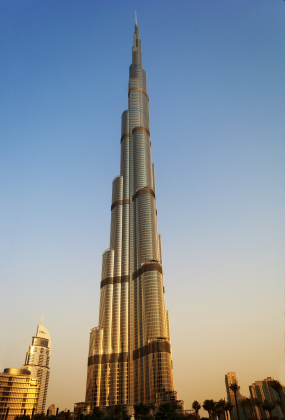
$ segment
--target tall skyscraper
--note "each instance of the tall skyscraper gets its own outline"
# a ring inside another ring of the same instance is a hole
[[[32,376],[38,378],[39,390],[39,396],[36,411],[36,413],[40,413],[45,412],[45,409],[50,371],[49,365],[51,348],[52,343],[50,334],[46,327],[42,325],[43,320],[41,316],[40,324],[37,327],[36,336],[32,338],[32,345],[29,346],[29,350],[26,354],[26,358],[24,366],[21,368],[30,371]]]
[[[279,400],[279,396],[277,392],[269,385],[269,382],[274,379],[272,377],[268,377],[262,381],[257,381],[253,383],[253,384],[249,386],[250,394],[252,398],[257,398],[263,402],[267,400],[270,402],[274,402],[275,400]],[[269,413],[263,409],[259,409],[255,406],[256,416],[257,420],[269,419]],[[281,408],[277,404],[271,415],[281,418],[280,419],[284,418]],[[285,389],[283,389],[283,403],[285,403]]]
[[[104,407],[118,404],[153,403],[160,403],[177,399],[173,384],[172,362],[168,313],[165,309],[161,243],[161,238],[157,231],[156,195],[154,169],[151,159],[151,148],[149,114],[149,98],[147,92],[146,73],[142,66],[142,52],[138,26],[135,22],[134,43],[132,50],[132,63],[129,68],[128,109],[122,113],[121,130],[121,148],[120,175],[114,179],[112,189],[110,248],[103,253],[99,318],[99,326],[92,329],[90,333],[86,396],[86,403],[92,408],[96,406]]]

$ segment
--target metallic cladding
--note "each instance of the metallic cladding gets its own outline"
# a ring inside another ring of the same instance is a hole
[[[99,322],[99,327],[91,329],[90,336],[86,397],[86,405],[92,408],[96,406],[104,407],[117,404],[156,403],[168,400],[177,399],[173,386],[172,363],[168,311],[165,311],[161,243],[161,238],[157,231],[157,220],[154,167],[151,160],[151,150],[149,116],[149,98],[147,92],[146,74],[142,67],[141,41],[139,37],[139,28],[135,24],[134,43],[132,51],[132,63],[129,70],[128,110],[123,112],[121,123],[121,146],[120,175],[113,180],[111,210],[110,249],[103,252]]]

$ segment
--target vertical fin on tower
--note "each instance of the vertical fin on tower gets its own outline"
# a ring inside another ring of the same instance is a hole
[[[152,162],[152,188],[155,193],[155,174],[154,165]]]
[[[160,263],[161,265],[162,263],[162,257],[161,242],[161,236],[162,235],[158,234],[158,260]]]
[[[166,323],[165,327],[166,335],[169,342],[170,340],[170,333],[169,318],[169,314],[167,310],[165,312],[165,323]]]

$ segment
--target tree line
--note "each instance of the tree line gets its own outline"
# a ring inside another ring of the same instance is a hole
[[[238,402],[237,394],[240,388],[236,383],[231,384],[229,388],[233,391],[235,401],[235,405],[223,399],[216,401],[206,399],[202,405],[196,400],[192,403],[193,413],[179,412],[178,405],[176,401],[161,404],[158,408],[153,404],[146,405],[142,403],[134,405],[134,420],[196,420],[200,419],[199,411],[201,407],[208,412],[209,419],[214,420],[229,420],[229,414],[233,420],[232,412],[235,407],[238,420],[241,420],[238,408],[240,407],[243,411],[245,419],[248,419],[247,411],[250,413],[250,420],[258,420],[255,408],[259,411],[262,420],[268,420],[264,418],[264,410],[268,415],[270,420],[280,420],[275,416],[271,415],[276,406],[280,407],[285,419],[285,415],[284,396],[283,387],[279,381],[273,380],[267,383],[278,393],[279,398],[271,402],[266,400],[262,401],[256,398],[243,398]],[[99,407],[95,407],[89,414],[78,413],[75,417],[76,420],[131,420],[131,416],[129,415],[126,407],[122,405],[115,405],[108,412],[102,411]],[[35,414],[31,420],[69,420],[69,412],[60,411],[56,416],[46,416],[43,414]],[[18,416],[13,420],[30,420],[30,416]]]

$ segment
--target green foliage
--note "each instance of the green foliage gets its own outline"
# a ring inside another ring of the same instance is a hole
[[[108,419],[113,420],[130,420],[131,416],[129,415],[128,414],[126,407],[122,405],[115,405],[108,415]]]
[[[216,404],[214,400],[208,400],[208,399],[204,401],[202,406],[206,412],[207,410],[209,414],[209,418],[213,417],[216,408]]]
[[[92,415],[92,420],[102,420],[105,416],[104,412],[100,410],[100,408],[99,407],[95,407],[93,410]]]
[[[154,418],[156,420],[184,420],[188,417],[184,415],[184,414],[176,412],[177,406],[177,402],[175,401],[173,402],[169,402],[161,404],[158,408],[158,411],[155,413]]]
[[[155,406],[150,407],[149,405],[146,405],[142,403],[140,403],[134,405],[134,414],[135,420],[150,420],[152,416],[150,414],[150,410],[155,408]]]

